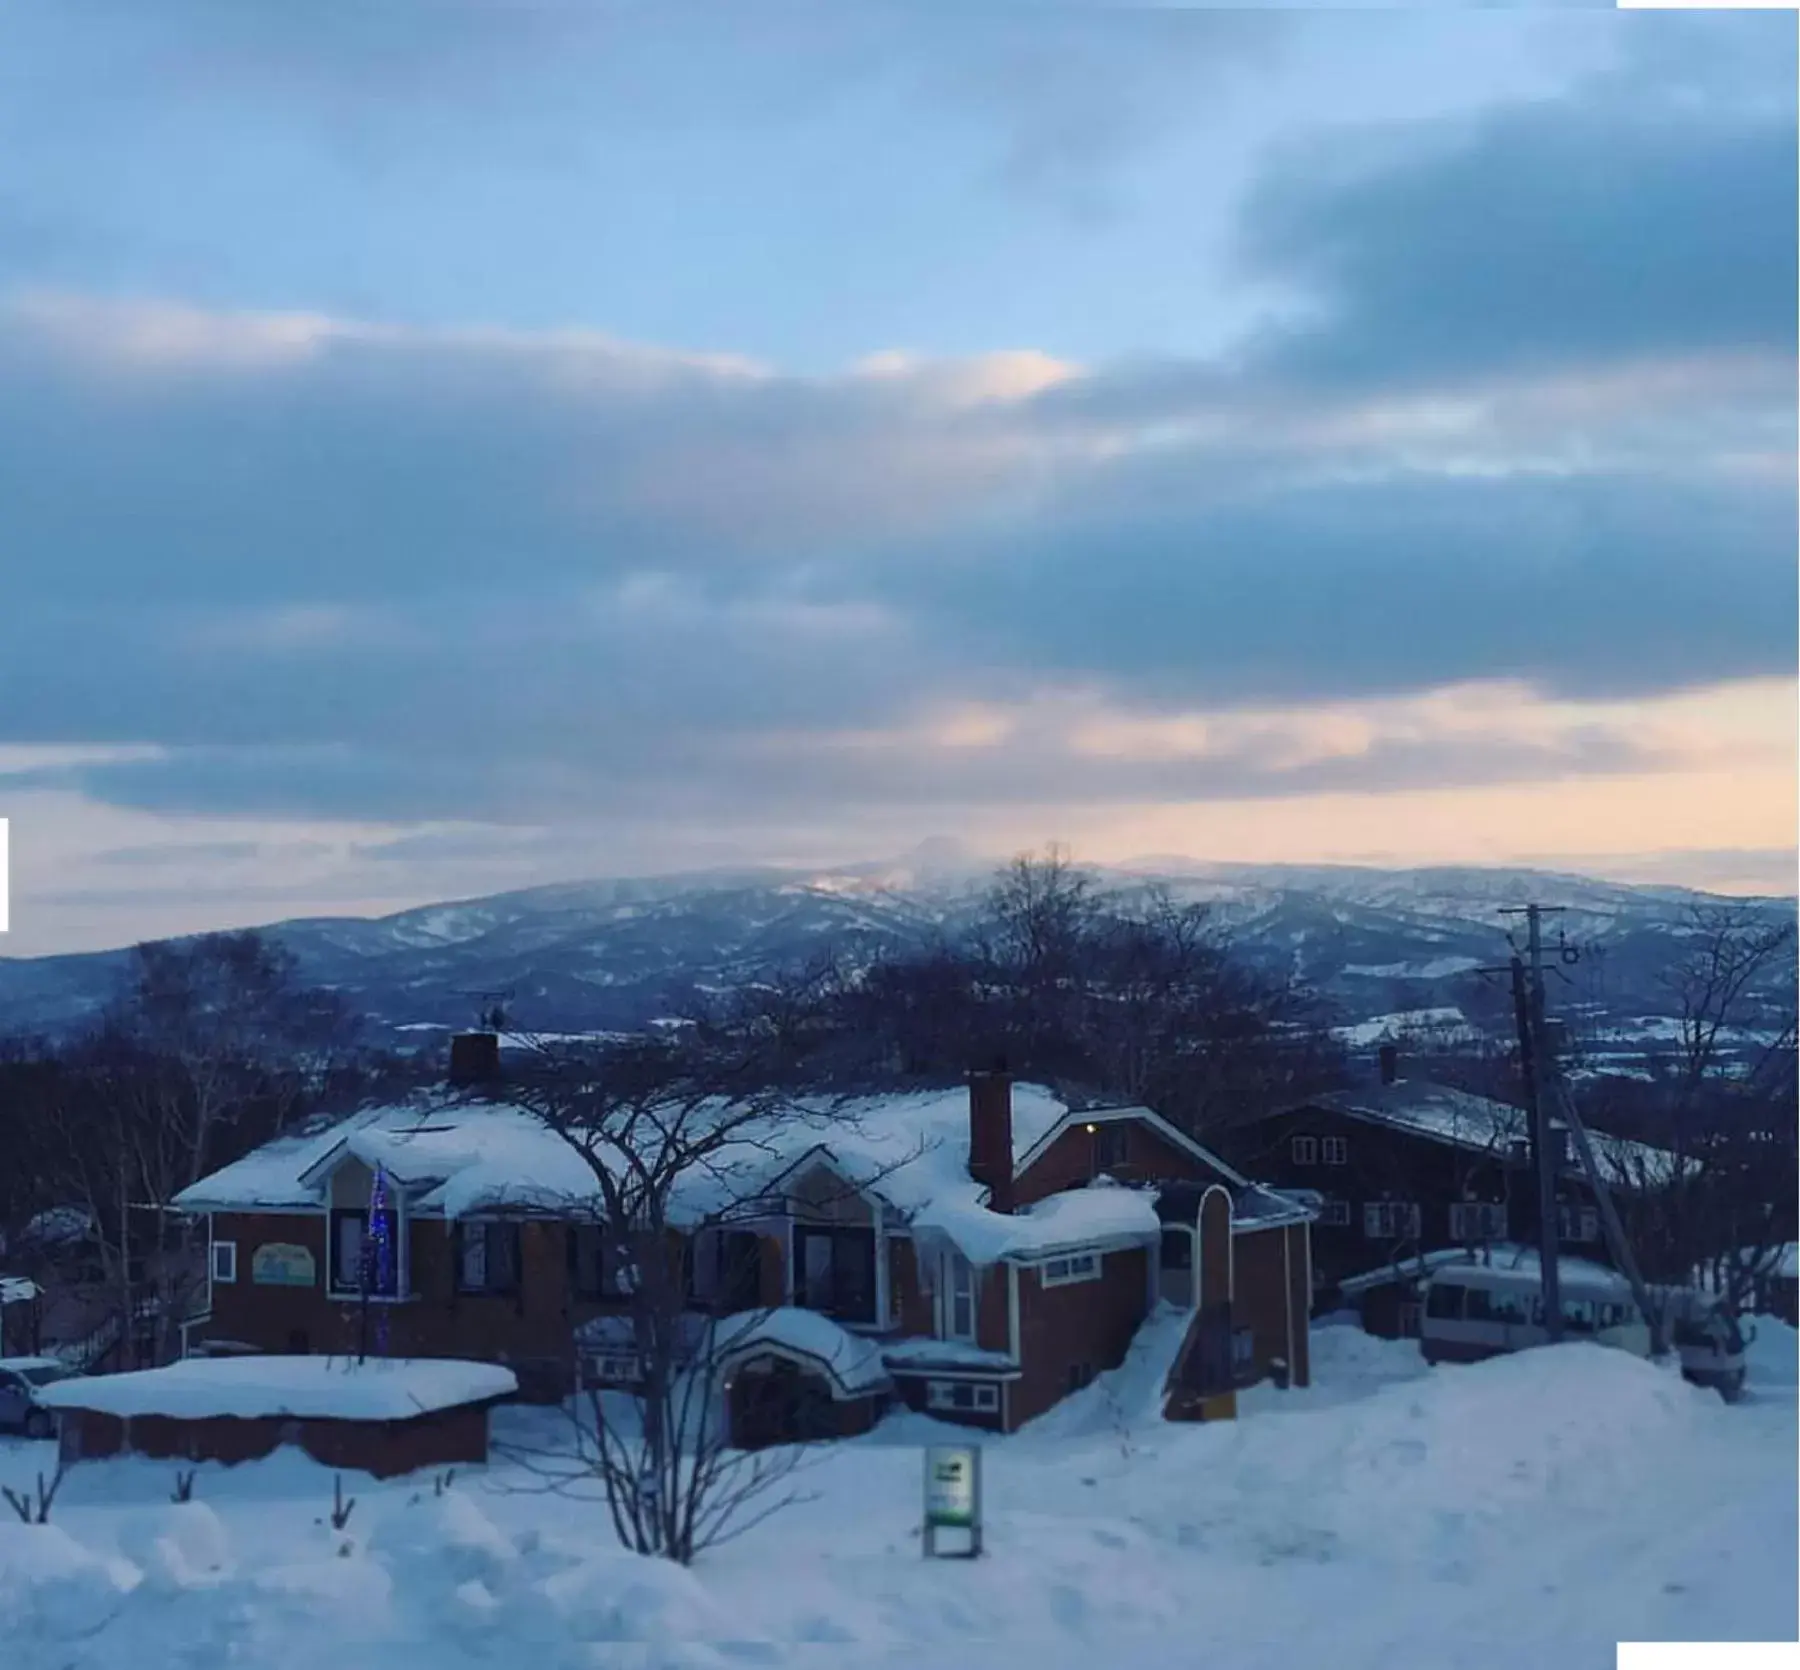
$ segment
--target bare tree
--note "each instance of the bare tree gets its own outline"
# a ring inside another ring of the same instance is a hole
[[[604,1321],[608,1346],[633,1360],[637,1379],[628,1394],[591,1389],[580,1402],[576,1454],[526,1456],[552,1488],[577,1489],[596,1481],[623,1546],[683,1563],[794,1500],[786,1486],[805,1454],[799,1447],[746,1451],[732,1447],[722,1407],[728,1358],[776,1308],[760,1301],[725,1316],[697,1302],[689,1287],[693,1248],[771,1215],[770,1178],[814,1138],[821,1143],[853,1123],[847,1098],[815,1089],[833,1040],[829,975],[816,971],[801,980],[765,982],[725,1014],[701,1017],[665,1035],[612,1041],[592,1049],[532,1040],[528,1065],[510,1076],[506,1093],[579,1156],[592,1180],[592,1225],[619,1305]]]
[[[1214,1130],[1337,1080],[1342,1063],[1317,1004],[1293,982],[1272,979],[1249,966],[1205,906],[1181,903],[1161,885],[1105,891],[1059,847],[1019,857],[1000,873],[971,932],[914,957],[893,959],[873,969],[850,996],[847,1021],[865,1041],[881,1040],[881,1053],[923,1076],[959,1073],[972,1061],[1003,1054],[1015,1069],[1069,1093],[1141,1101],[1193,1131]]]
[[[1772,920],[1765,909],[1735,904],[1695,907],[1685,925],[1684,950],[1663,977],[1676,1005],[1678,1031],[1671,1051],[1652,1059],[1648,1084],[1608,1081],[1590,1093],[1596,1123],[1607,1129],[1631,1128],[1648,1146],[1611,1142],[1611,1162],[1629,1184],[1619,1209],[1649,1278],[1670,1285],[1705,1277],[1734,1309],[1743,1307],[1795,1237],[1795,1060],[1794,923]]]

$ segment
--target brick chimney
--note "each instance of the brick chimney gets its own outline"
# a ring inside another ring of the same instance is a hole
[[[1394,1084],[1398,1078],[1398,1045],[1391,1043],[1384,1043],[1379,1046],[1378,1054],[1380,1074],[1380,1081],[1384,1086]]]
[[[998,1057],[991,1066],[970,1073],[970,1130],[968,1170],[972,1179],[989,1189],[988,1209],[1007,1215],[1014,1211],[1011,1082],[1004,1059]]]
[[[494,1083],[500,1076],[499,1036],[495,1032],[479,1031],[453,1035],[450,1048],[449,1083],[454,1088],[470,1088]]]

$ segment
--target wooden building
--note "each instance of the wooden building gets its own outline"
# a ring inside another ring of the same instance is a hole
[[[704,1179],[683,1180],[672,1202],[694,1333],[717,1353],[724,1321],[739,1329],[727,1370],[738,1437],[746,1442],[859,1430],[891,1399],[966,1424],[1010,1431],[1121,1362],[1138,1326],[1159,1301],[1191,1306],[1192,1226],[1181,1220],[1181,1191],[1216,1183],[1231,1193],[1243,1379],[1278,1370],[1304,1384],[1310,1209],[1257,1184],[1145,1108],[1073,1108],[998,1071],[973,1075],[967,1090],[875,1097],[815,1122],[790,1121],[759,1135],[729,1203]],[[365,1350],[494,1361],[513,1369],[525,1397],[558,1400],[583,1381],[629,1386],[637,1369],[630,1343],[631,1302],[610,1262],[592,1174],[564,1141],[494,1093],[370,1110],[328,1128],[281,1139],[189,1189],[178,1205],[210,1218],[212,1287],[205,1317],[191,1331],[194,1350],[345,1354]],[[774,1421],[770,1380],[786,1384],[793,1420]],[[386,1250],[372,1279],[369,1241],[377,1234]]]
[[[1312,1236],[1312,1278],[1317,1306],[1333,1307],[1341,1280],[1438,1250],[1536,1241],[1538,1213],[1527,1116],[1522,1108],[1400,1073],[1397,1051],[1382,1047],[1378,1082],[1316,1095],[1238,1128],[1219,1142],[1235,1165],[1287,1190],[1304,1192],[1317,1211]],[[1606,1258],[1600,1217],[1590,1185],[1559,1124],[1558,1226],[1561,1243],[1570,1253],[1597,1260]],[[1595,1135],[1596,1156],[1613,1187],[1627,1188],[1645,1178],[1673,1174],[1675,1157],[1641,1144]]]

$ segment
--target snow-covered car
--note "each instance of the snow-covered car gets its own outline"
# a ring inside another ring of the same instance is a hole
[[[40,1403],[37,1395],[40,1389],[55,1382],[73,1377],[77,1372],[56,1359],[37,1357],[0,1358],[0,1430],[22,1431],[28,1438],[43,1439],[52,1436],[55,1430],[55,1414]]]

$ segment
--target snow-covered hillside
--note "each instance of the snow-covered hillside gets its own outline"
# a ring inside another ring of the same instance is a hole
[[[463,1666],[784,1665],[1165,1669],[1170,1664],[1221,1663],[1245,1670],[1318,1662],[1349,1669],[1610,1666],[1618,1639],[1792,1639],[1796,1612],[1795,1333],[1764,1318],[1754,1349],[1751,1395],[1733,1408],[1661,1368],[1589,1345],[1570,1345],[1469,1368],[1425,1369],[1413,1348],[1334,1326],[1317,1331],[1313,1389],[1250,1392],[1237,1424],[1171,1427],[1157,1419],[1157,1391],[1177,1334],[1166,1315],[1143,1332],[1129,1361],[1022,1433],[987,1446],[988,1556],[972,1564],[919,1557],[920,1444],[950,1435],[920,1416],[896,1416],[867,1438],[819,1450],[795,1481],[806,1497],[684,1572],[614,1552],[601,1506],[543,1495],[519,1465],[469,1470],[439,1497],[428,1480],[352,1484],[357,1505],[343,1534],[329,1530],[330,1475],[300,1458],[200,1470],[192,1504],[169,1504],[172,1463],[88,1463],[71,1474],[48,1527],[0,1526],[0,1629],[9,1670],[135,1670],[146,1664],[291,1670],[463,1670]],[[0,1481],[18,1486],[51,1460],[48,1446],[0,1440]],[[513,1439],[538,1441],[557,1430],[552,1412],[514,1411],[502,1423]]]
[[[774,966],[792,965],[830,949],[849,962],[924,945],[969,923],[991,874],[978,864],[930,847],[890,863],[806,873],[765,871],[565,884],[422,908],[379,919],[308,919],[275,924],[269,931],[294,952],[307,979],[341,988],[377,1025],[417,1044],[428,1031],[469,1024],[480,992],[507,992],[519,1023],[541,1033],[633,1030]],[[1456,1009],[1462,1025],[1510,1029],[1506,993],[1477,973],[1508,955],[1501,907],[1530,899],[1568,907],[1556,924],[1585,954],[1558,1006],[1581,1020],[1588,1047],[1642,1052],[1672,1025],[1672,999],[1661,975],[1680,948],[1686,913],[1703,896],[1528,871],[1467,869],[1400,872],[1324,867],[1188,866],[1157,873],[1131,867],[1102,873],[1104,883],[1128,892],[1154,883],[1210,909],[1244,955],[1276,975],[1297,977],[1327,998],[1350,1029],[1421,1011]],[[0,1033],[56,1029],[80,1020],[114,991],[123,963],[119,952],[87,956],[0,960]],[[1792,919],[1793,901],[1764,901],[1757,909]]]

